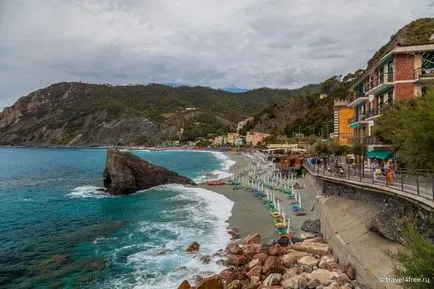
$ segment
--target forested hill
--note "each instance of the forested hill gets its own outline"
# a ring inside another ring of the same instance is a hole
[[[311,85],[294,90],[261,88],[239,93],[235,93],[204,87],[172,87],[158,84],[119,86],[65,82],[51,85],[22,97],[13,105],[0,112],[0,145],[92,145],[123,144],[152,145],[182,137],[179,133],[181,128],[186,128],[184,140],[191,140],[200,136],[206,137],[234,129],[238,122],[257,113],[271,104],[283,104],[293,97],[299,95],[307,95],[319,91],[319,85]]]

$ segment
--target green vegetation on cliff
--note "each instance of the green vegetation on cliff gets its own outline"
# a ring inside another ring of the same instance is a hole
[[[403,46],[418,45],[433,43],[430,39],[434,32],[434,18],[420,18],[409,23],[399,30],[398,30],[396,34],[392,35],[389,41],[378,50],[368,62],[368,67],[370,67],[385,55],[397,45]]]
[[[394,259],[401,264],[397,266],[394,269],[396,278],[402,278],[402,282],[398,282],[404,289],[429,289],[433,288],[434,268],[434,245],[420,234],[416,226],[413,224],[411,225],[406,225],[403,232],[404,238],[406,243],[405,247],[401,249],[395,254],[391,254]],[[420,278],[417,281],[413,278]]]

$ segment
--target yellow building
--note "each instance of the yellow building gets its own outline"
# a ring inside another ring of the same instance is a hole
[[[338,100],[334,102],[334,139],[338,145],[351,145],[351,139],[353,136],[353,130],[349,126],[349,124],[354,117],[354,109],[347,106],[347,101],[342,100]]]

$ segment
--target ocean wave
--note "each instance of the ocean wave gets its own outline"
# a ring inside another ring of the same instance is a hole
[[[183,218],[174,218],[170,223],[164,220],[158,221],[144,221],[139,223],[136,234],[141,234],[151,241],[144,243],[144,247],[129,245],[118,249],[115,258],[116,262],[120,262],[132,269],[131,273],[108,281],[103,288],[169,289],[177,288],[182,280],[186,279],[191,281],[196,274],[204,275],[218,272],[224,268],[216,263],[219,257],[213,255],[222,248],[230,241],[230,237],[227,233],[228,219],[231,215],[232,208],[234,203],[223,195],[201,188],[193,188],[175,184],[171,184],[153,188],[158,191],[169,191],[179,193],[167,199],[168,202],[183,200],[191,200],[187,204],[172,211],[161,210],[160,214],[164,215],[169,214],[187,216]],[[185,250],[194,240],[200,244],[200,250],[198,254],[186,254]],[[199,259],[208,254],[212,260],[209,264],[205,264]]]
[[[103,191],[101,191],[102,187],[88,186],[81,186],[73,189],[67,196],[71,198],[100,198],[111,197]]]

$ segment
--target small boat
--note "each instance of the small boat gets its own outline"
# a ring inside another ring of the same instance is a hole
[[[223,181],[208,181],[206,184],[209,186],[216,186],[225,185],[225,182]]]

